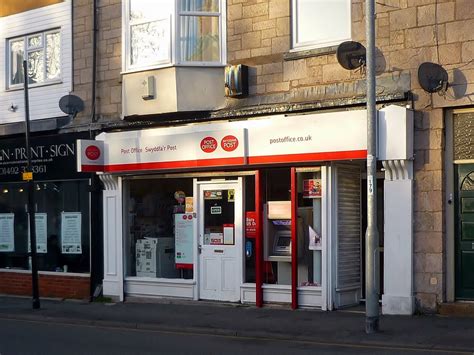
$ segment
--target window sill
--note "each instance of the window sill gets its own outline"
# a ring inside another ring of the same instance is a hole
[[[52,81],[39,84],[29,84],[28,87],[29,90],[32,89],[54,85],[62,84],[64,82],[61,80],[55,80],[57,81]],[[23,84],[20,84],[20,85],[12,87],[7,88],[6,87],[5,92],[9,92],[20,91],[24,89],[24,88]]]
[[[70,277],[72,276],[75,277],[81,277],[88,278],[90,277],[90,273],[81,273],[65,272],[43,271],[38,271],[39,276],[40,275],[46,275]],[[11,273],[31,274],[33,272],[30,270],[21,269],[7,268],[0,268],[0,272]]]
[[[191,279],[186,279],[172,278],[166,279],[168,278],[158,278],[148,277],[130,276],[126,276],[124,281],[131,282],[160,283],[164,284],[168,283],[169,284],[175,284],[180,285],[178,284],[187,285],[192,285],[196,284],[195,280]]]
[[[224,68],[226,65],[219,63],[195,63],[191,64],[171,64],[156,66],[141,68],[137,68],[125,70],[120,73],[122,75],[132,74],[136,73],[152,71],[176,67],[189,68]]]
[[[298,50],[294,49],[289,52],[284,54],[283,59],[286,61],[296,60],[301,59],[320,56],[336,53],[338,46],[328,46],[326,47],[303,50]]]

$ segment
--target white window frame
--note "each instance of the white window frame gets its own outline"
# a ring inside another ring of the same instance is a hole
[[[11,43],[19,40],[23,40],[23,50],[24,55],[23,60],[27,60],[29,52],[37,51],[42,48],[44,61],[44,81],[39,83],[28,83],[28,86],[32,88],[42,86],[62,83],[63,68],[62,57],[62,34],[60,28],[55,28],[47,30],[23,35],[10,38],[7,39],[6,44],[6,81],[5,79],[7,89],[18,89],[24,87],[24,83],[14,84],[11,83]],[[57,33],[60,37],[60,73],[58,78],[48,80],[46,73],[47,68],[46,61],[46,35],[53,33]],[[41,35],[42,46],[30,49],[28,47],[28,39],[36,36]]]
[[[159,16],[159,12],[157,11],[157,16],[149,19],[137,21],[130,21],[130,0],[125,0],[123,3],[123,15],[122,19],[123,29],[123,67],[131,71],[149,69],[156,67],[169,66],[174,61],[173,52],[174,34],[172,29],[174,28],[174,16],[171,15],[168,20],[170,40],[168,48],[169,57],[168,58],[146,66],[140,65],[131,65],[131,47],[130,43],[131,39],[130,27],[134,25],[138,25],[155,21],[162,21],[167,19],[163,16]]]
[[[177,16],[176,27],[176,34],[180,33],[181,18],[187,16],[212,17],[218,17],[219,24],[220,48],[220,60],[212,62],[206,61],[184,61],[181,56],[179,44],[177,47],[177,56],[178,60],[177,64],[181,65],[190,66],[218,66],[222,65],[226,63],[225,48],[226,41],[225,24],[225,12],[226,7],[225,5],[225,1],[219,0],[219,7],[218,12],[190,11],[179,11],[179,0],[176,3]]]
[[[226,41],[227,37],[226,28],[226,0],[218,0],[219,4],[219,12],[214,12],[186,11],[184,12],[180,11],[180,0],[174,0],[174,10],[171,16],[170,23],[171,27],[170,34],[170,47],[169,45],[170,60],[158,62],[147,66],[131,65],[130,60],[131,51],[130,36],[130,0],[122,0],[122,7],[123,11],[122,22],[122,73],[144,71],[154,69],[164,68],[174,66],[201,67],[216,67],[225,66],[227,61]],[[181,56],[179,43],[180,33],[180,18],[183,16],[219,17],[220,53],[220,61],[209,62],[203,61],[185,61],[181,60]],[[146,20],[145,23],[151,20]]]
[[[297,42],[298,36],[298,31],[297,22],[298,24],[297,12],[298,0],[291,0],[291,26],[292,30],[291,39],[291,48],[290,52],[298,52],[298,51],[315,49],[329,47],[337,45],[345,41],[351,40],[352,34],[351,35],[352,19],[352,0],[347,0],[347,10],[349,15],[347,20],[347,24],[349,31],[346,37],[340,38],[335,38],[335,39],[323,42],[312,41],[302,42]]]

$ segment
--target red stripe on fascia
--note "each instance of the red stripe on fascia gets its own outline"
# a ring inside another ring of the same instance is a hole
[[[260,156],[248,157],[248,164],[252,165],[258,164],[281,163],[307,162],[314,161],[327,161],[338,160],[361,159],[365,159],[367,156],[367,150],[358,150],[354,151],[326,152],[318,153],[314,153],[292,154],[282,155]]]
[[[183,168],[208,167],[218,166],[241,165],[245,164],[245,158],[241,157],[235,158],[223,158],[209,159],[197,160],[179,161],[161,162],[139,163],[120,164],[112,165],[108,165],[104,167],[104,172],[115,172],[128,171],[149,170],[170,169]]]
[[[102,165],[81,165],[81,172],[103,172],[104,170],[104,166]]]

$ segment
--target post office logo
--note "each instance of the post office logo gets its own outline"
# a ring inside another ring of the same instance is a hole
[[[235,136],[231,135],[228,135],[221,139],[221,146],[225,151],[230,152],[236,150],[239,144],[238,140]]]
[[[203,139],[202,140],[200,144],[201,150],[206,153],[210,153],[214,152],[217,148],[217,144],[218,144],[216,139],[212,137],[208,136]]]
[[[85,150],[85,154],[88,159],[93,161],[99,159],[99,158],[101,154],[99,147],[98,147],[94,145],[89,145]]]

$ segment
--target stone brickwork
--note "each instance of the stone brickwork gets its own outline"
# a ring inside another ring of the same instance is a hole
[[[97,64],[96,81],[97,79],[96,94],[97,99],[96,106],[96,116],[100,123],[119,119],[121,110],[121,48],[122,24],[121,13],[122,5],[120,0],[100,0],[97,7],[98,9]],[[77,116],[72,126],[84,126],[91,123],[92,98],[92,69],[93,53],[92,49],[93,35],[93,0],[75,0],[73,4],[74,8],[73,32],[74,44],[74,94],[82,98],[85,102],[85,111]]]
[[[446,300],[445,290],[446,274],[445,253],[446,219],[443,199],[445,179],[444,172],[444,108],[473,104],[469,93],[474,92],[474,31],[474,8],[472,0],[384,0],[377,2],[376,9],[377,16],[376,23],[377,69],[379,84],[376,91],[382,96],[402,75],[408,75],[411,79],[405,90],[413,92],[415,115],[415,148],[414,259],[415,281],[414,287],[417,305],[419,310],[435,310],[438,304]],[[228,107],[243,107],[263,102],[286,103],[323,101],[329,98],[350,98],[359,93],[349,91],[352,83],[365,77],[358,71],[346,71],[338,64],[333,50],[300,58],[289,55],[291,40],[290,0],[228,0],[228,61],[233,64],[242,63],[250,66],[250,98],[241,100],[228,100]],[[451,87],[445,95],[429,94],[422,90],[417,79],[418,66],[425,61],[439,63],[448,70]],[[365,44],[365,2],[361,0],[352,0],[352,39]],[[328,96],[322,88],[345,83],[348,90],[332,92]]]
[[[444,109],[464,105],[472,105],[470,93],[474,92],[474,31],[474,7],[471,0],[383,0],[377,2],[376,12],[378,96],[394,92],[412,92],[415,114],[415,160],[414,247],[415,293],[418,309],[433,310],[446,299],[445,290],[446,281],[445,208],[443,200],[445,179],[444,172]],[[290,0],[227,0],[227,57],[230,64],[247,64],[250,68],[250,96],[245,99],[227,99],[228,108],[241,109],[262,104],[272,105],[326,102],[339,99],[349,104],[354,97],[364,97],[364,74],[360,71],[347,71],[338,64],[332,47],[302,56],[291,52],[291,37]],[[100,0],[99,5],[99,23],[97,69],[97,112],[100,122],[119,119],[121,107],[121,0]],[[76,119],[74,125],[86,125],[90,123],[92,72],[92,0],[74,0],[74,93],[86,100],[86,111]],[[446,95],[429,94],[422,90],[417,79],[418,66],[425,61],[440,63],[448,70],[451,87]],[[352,0],[352,39],[365,44],[365,0]]]

